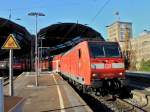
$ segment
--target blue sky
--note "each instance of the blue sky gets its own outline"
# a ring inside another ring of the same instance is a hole
[[[30,12],[42,12],[47,16],[43,17],[39,17],[38,20],[38,29],[45,27],[49,25],[54,24],[60,22],[77,22],[77,21],[82,24],[87,24],[91,27],[100,32],[105,38],[107,37],[107,33],[106,26],[111,24],[112,23],[117,20],[117,18],[114,13],[117,11],[119,11],[120,20],[123,21],[132,22],[133,24],[133,36],[135,37],[145,29],[150,30],[150,13],[149,15],[150,7],[150,0],[5,0],[3,1],[1,0],[0,15],[0,17],[8,18],[9,16],[10,11],[8,10],[12,9],[12,17],[11,19],[21,25],[25,26],[29,31],[29,32],[34,33],[35,31],[35,18],[27,15]],[[110,1],[108,3],[94,20],[93,19],[98,12],[104,5],[106,1]],[[15,20],[18,18],[22,18],[21,19],[20,21]]]

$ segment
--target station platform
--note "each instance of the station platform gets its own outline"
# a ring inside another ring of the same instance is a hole
[[[29,73],[27,74],[23,74],[18,77],[14,82],[14,95],[17,96],[21,97],[25,99],[23,104],[22,111],[25,112],[92,112],[92,111],[88,106],[73,89],[67,82],[62,79],[62,77],[57,74],[51,73],[43,73],[38,77],[38,81],[39,87],[35,86],[35,77],[34,73]],[[5,96],[6,95],[8,94],[8,86],[5,86],[4,89]]]

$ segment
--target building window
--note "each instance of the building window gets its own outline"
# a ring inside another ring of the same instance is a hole
[[[124,32],[120,32],[120,41],[124,41],[125,40],[125,36]]]

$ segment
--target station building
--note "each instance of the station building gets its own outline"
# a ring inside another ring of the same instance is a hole
[[[107,30],[109,39],[107,40],[111,41],[115,41],[119,42],[120,45],[122,50],[124,50],[126,46],[125,47],[126,42],[132,38],[132,23],[130,22],[125,22],[117,21],[111,24],[112,25],[107,26]]]

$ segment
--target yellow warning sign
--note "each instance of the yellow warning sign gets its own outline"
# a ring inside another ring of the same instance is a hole
[[[15,38],[13,34],[10,34],[7,38],[7,39],[4,44],[3,43],[2,49],[21,49]]]

